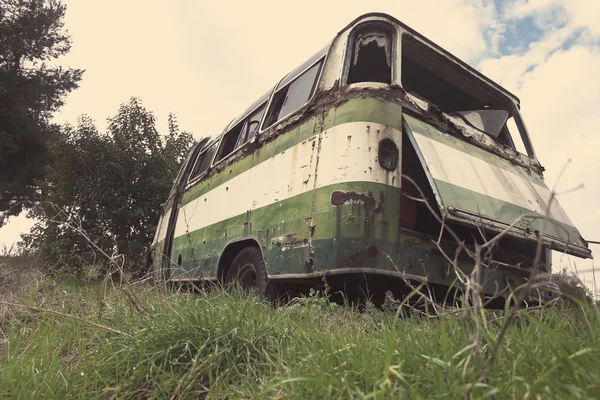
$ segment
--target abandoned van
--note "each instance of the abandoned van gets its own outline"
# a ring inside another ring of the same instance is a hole
[[[482,290],[489,296],[501,298],[528,280],[537,253],[541,272],[550,272],[552,250],[590,259],[589,246],[549,190],[522,117],[517,97],[390,15],[374,13],[358,17],[312,57],[278,81],[276,85],[225,126],[217,139],[198,143],[179,172],[161,216],[148,260],[157,276],[167,281],[220,281],[257,289],[264,295],[273,288],[316,284],[325,278],[329,282],[341,282],[349,293],[363,281],[374,295],[397,290],[409,283],[425,283],[439,291],[461,282],[456,278],[471,273],[475,264],[473,248],[488,242],[479,262]]]

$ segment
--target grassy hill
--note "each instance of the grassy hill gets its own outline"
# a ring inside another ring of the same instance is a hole
[[[34,272],[20,273],[5,267],[0,273],[0,396],[7,398],[100,398],[104,399],[179,398],[290,398],[295,399],[318,398],[446,398],[595,398],[600,396],[600,314],[587,306],[564,308],[556,306],[520,312],[507,329],[497,353],[495,348],[505,323],[506,313],[486,311],[477,317],[467,310],[443,311],[432,317],[388,302],[385,312],[369,307],[362,310],[332,304],[316,295],[276,307],[253,297],[230,295],[220,291],[198,294],[162,290],[144,283],[130,288],[114,288],[110,285],[57,282]]]

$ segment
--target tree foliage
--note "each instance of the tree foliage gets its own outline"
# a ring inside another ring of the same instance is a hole
[[[101,133],[87,116],[81,116],[76,127],[66,125],[49,144],[49,152],[54,161],[47,169],[45,180],[39,183],[39,205],[33,209],[32,214],[43,222],[34,228],[31,234],[25,237],[25,246],[38,251],[45,265],[56,267],[66,267],[76,271],[82,271],[86,265],[99,265],[106,261],[98,258],[85,239],[62,224],[49,222],[67,220],[80,224],[94,242],[107,251],[127,255],[130,265],[140,265],[145,247],[150,244],[161,209],[161,205],[167,198],[174,179],[194,140],[189,133],[180,131],[173,115],[169,116],[168,134],[162,136],[156,131],[154,114],[144,108],[139,99],[132,98],[128,103],[122,104],[116,116],[110,118],[107,133]]]
[[[19,214],[23,208],[29,205],[36,190],[34,180],[41,177],[49,157],[45,141],[56,132],[57,128],[49,123],[52,114],[62,106],[66,95],[77,87],[83,72],[79,69],[65,69],[54,64],[55,60],[69,52],[72,44],[63,24],[66,8],[59,0],[0,0],[0,228],[8,216]]]

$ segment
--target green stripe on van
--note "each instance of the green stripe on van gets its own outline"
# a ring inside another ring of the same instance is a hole
[[[538,216],[534,219],[531,218],[520,221],[519,226],[524,227],[530,227],[534,230],[541,231],[543,223],[543,215],[511,203],[505,202],[496,198],[483,194],[446,182],[439,180],[434,180],[445,207],[453,207],[460,210],[470,211],[471,210],[479,210],[480,215],[508,224],[513,224],[520,216]],[[576,228],[550,218],[545,229],[545,234],[573,243],[578,243],[579,239],[579,233]]]
[[[241,214],[175,238],[173,246],[172,259],[177,261],[178,255],[182,255],[183,266],[187,265],[192,269],[194,260],[202,260],[219,254],[227,243],[246,237],[256,237],[263,247],[268,249],[276,247],[284,252],[294,249],[304,249],[306,259],[308,255],[310,242],[321,239],[362,237],[366,240],[379,240],[396,241],[398,237],[398,228],[400,197],[400,189],[389,185],[369,182],[351,182],[331,185],[297,195],[291,198]],[[334,191],[354,192],[373,196],[373,202],[366,205],[354,201],[337,207],[331,204],[331,196]],[[213,272],[210,260],[202,268],[205,276]],[[290,261],[284,256],[280,262],[285,264]]]
[[[284,151],[317,135],[321,132],[341,124],[352,122],[364,122],[383,123],[390,127],[401,130],[402,126],[402,108],[400,104],[373,98],[354,98],[336,107],[325,110],[322,115],[314,116],[304,123],[280,135],[272,141],[267,143],[255,152],[244,157],[216,174],[186,190],[183,198],[182,205],[186,204],[246,171]]]

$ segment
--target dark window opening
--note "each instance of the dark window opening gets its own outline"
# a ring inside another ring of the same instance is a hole
[[[391,57],[392,39],[390,34],[382,30],[371,30],[367,32],[362,31],[357,33],[353,42],[352,58],[349,67],[347,83],[349,84],[361,82],[378,82],[390,84],[392,79]]]
[[[207,137],[202,139],[194,148],[191,153],[188,157],[184,165],[180,170],[175,180],[169,195],[169,197],[173,196],[181,185],[187,183],[192,172],[194,165],[199,153],[204,147],[208,142],[211,139]]]
[[[519,130],[510,133],[505,124],[508,119],[512,119],[512,112],[513,106],[509,100],[482,83],[464,69],[431,50],[409,35],[402,35],[401,80],[403,88],[410,94],[435,106],[452,117],[456,117],[458,124],[467,125],[484,133],[495,140],[515,150],[515,133],[520,136]]]
[[[404,133],[403,138],[401,167],[403,176],[401,182],[400,219],[400,227],[406,229],[430,235],[435,235],[439,234],[440,224],[428,208],[426,203],[420,200],[425,199],[432,209],[437,211],[437,205],[430,185],[415,151],[412,145],[408,140],[408,136]],[[413,182],[412,182],[404,176],[408,176]],[[419,193],[419,188],[423,194]]]
[[[316,88],[317,80],[323,61],[321,60],[314,65],[285,86],[277,89],[271,102],[264,124],[264,129],[266,129],[288,115],[294,112],[307,103],[312,96]]]
[[[478,82],[473,76],[457,65],[423,45],[411,36],[403,35],[402,40],[401,75],[402,86],[407,92],[411,92],[437,106],[441,111],[446,112],[493,109],[505,110],[510,111],[508,101],[503,97],[498,95]]]
[[[400,228],[406,230],[424,234],[436,239],[439,235],[441,226],[436,217],[440,218],[439,209],[431,187],[414,148],[404,132],[403,139],[401,167],[403,176],[401,183],[400,217],[399,224]],[[536,251],[536,243],[518,240],[508,237],[504,237],[489,254],[484,255],[489,259],[483,260],[489,264],[493,262],[525,267],[531,267]],[[468,246],[473,246],[474,242],[483,243],[484,239],[478,229],[474,227],[447,221],[445,226],[449,228]],[[448,243],[457,243],[451,234],[445,228],[442,238]],[[491,238],[497,233],[487,232],[487,240]],[[415,182],[416,186],[404,177],[408,176]],[[417,188],[423,192],[423,197]],[[423,198],[426,202],[418,201]],[[486,232],[482,227],[481,232]],[[453,251],[450,256],[454,256]]]
[[[227,132],[223,136],[219,146],[215,160],[215,163],[219,162],[233,153],[237,149],[255,136],[258,131],[259,125],[265,110],[266,105],[264,103],[250,115],[239,122]],[[236,122],[237,121],[233,121],[232,124]]]
[[[245,121],[241,129],[241,132],[235,147],[236,149],[251,140],[255,137],[258,131],[259,126],[266,108],[266,105],[263,105],[251,114]]]
[[[190,181],[205,173],[210,166],[212,160],[217,148],[217,142],[215,142],[203,152],[199,155],[194,166],[194,168],[190,176]]]
[[[240,134],[242,130],[243,123],[241,122],[234,127],[223,135],[222,139],[221,139],[217,156],[215,159],[215,163],[221,160],[226,157],[234,151],[239,138]]]

